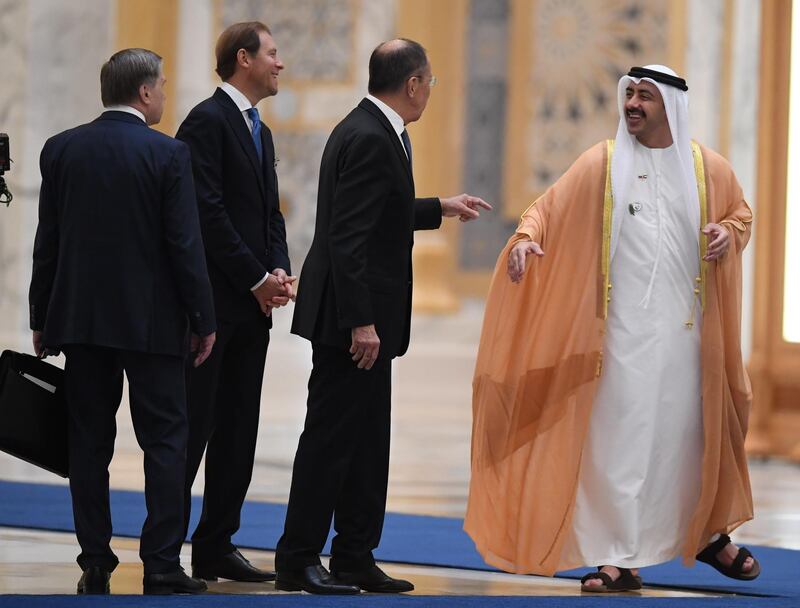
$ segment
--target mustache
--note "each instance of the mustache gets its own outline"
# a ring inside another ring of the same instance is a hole
[[[626,109],[625,112],[626,116],[631,117],[646,117],[646,113],[642,110],[638,109]]]

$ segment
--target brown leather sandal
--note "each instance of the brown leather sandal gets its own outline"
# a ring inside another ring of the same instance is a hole
[[[590,573],[581,578],[581,592],[604,593],[609,593],[635,591],[642,589],[642,581],[641,577],[632,574],[631,570],[627,568],[618,568],[620,575],[616,580],[612,580],[610,575],[600,570],[604,566],[599,566],[597,572]],[[588,586],[584,583],[593,579],[598,579],[602,581],[603,585],[596,585]]]
[[[727,566],[720,562],[716,556],[724,547],[731,543],[731,539],[728,535],[722,534],[718,539],[710,544],[702,551],[696,555],[696,559],[711,566],[724,575],[730,578],[746,581],[753,580],[760,575],[760,564],[748,549],[744,547],[739,548],[739,552],[730,566]],[[742,571],[744,561],[749,557],[753,558],[753,566],[749,572]]]

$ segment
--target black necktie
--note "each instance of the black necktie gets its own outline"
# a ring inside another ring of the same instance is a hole
[[[404,129],[401,134],[401,139],[407,155],[408,159],[409,166],[412,166],[412,151],[410,139],[406,129]]]

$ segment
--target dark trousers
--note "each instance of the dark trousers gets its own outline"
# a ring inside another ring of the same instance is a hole
[[[355,571],[367,568],[374,564],[372,552],[379,544],[384,520],[388,477],[391,397],[391,361],[378,361],[370,371],[358,370],[347,350],[313,344],[313,367],[310,378],[306,420],[294,461],[293,474],[284,532],[277,546],[276,565],[277,570],[296,570],[319,563],[319,555],[325,544],[332,522],[336,533],[332,543],[330,568],[334,571]]]
[[[172,572],[180,567],[179,555],[184,531],[183,509],[186,443],[188,430],[182,357],[150,354],[89,345],[66,345],[65,392],[69,413],[69,477],[76,533],[82,551],[77,560],[82,569],[98,565],[111,572],[119,562],[110,547],[112,525],[109,501],[109,482],[108,467],[113,455],[116,432],[115,415],[119,407],[123,384],[123,369],[128,378],[131,416],[137,440],[144,453],[145,493],[147,516],[141,533],[140,554],[146,574]]]
[[[185,524],[188,531],[192,485],[205,451],[205,486],[201,518],[192,536],[192,564],[212,561],[235,550],[231,538],[240,527],[240,514],[252,476],[259,417],[262,384],[269,334],[266,319],[258,317],[249,322],[229,323],[219,320],[215,345],[209,358],[198,368],[188,367],[187,385],[188,389],[189,434],[185,487]]]

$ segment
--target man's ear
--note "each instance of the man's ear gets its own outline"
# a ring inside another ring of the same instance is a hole
[[[142,83],[139,88],[139,99],[142,103],[146,104],[150,104],[151,96],[150,87],[146,83]]]
[[[409,98],[413,98],[415,95],[419,85],[419,79],[415,76],[411,76],[406,82],[406,92]]]
[[[244,67],[248,67],[250,62],[250,57],[246,49],[241,48],[237,51],[236,58],[237,64]]]

